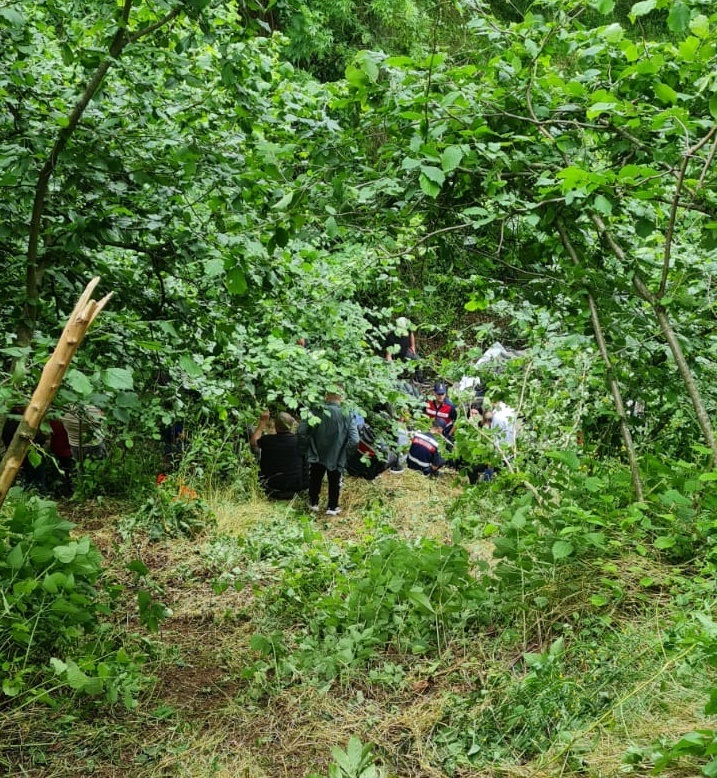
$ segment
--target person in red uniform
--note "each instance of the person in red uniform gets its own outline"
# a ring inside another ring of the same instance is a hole
[[[439,448],[438,438],[442,435],[444,428],[443,422],[438,419],[433,419],[429,432],[415,432],[412,438],[410,447],[407,456],[407,464],[410,469],[417,470],[427,476],[437,476],[440,469],[445,463]]]
[[[427,401],[425,411],[428,416],[433,420],[439,420],[443,422],[443,434],[448,440],[452,440],[452,432],[454,424],[457,418],[457,408],[447,396],[447,389],[445,384],[441,382],[437,382],[434,386],[434,397]]]

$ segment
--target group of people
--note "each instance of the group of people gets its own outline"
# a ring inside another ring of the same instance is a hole
[[[342,476],[350,452],[356,449],[359,443],[358,423],[355,415],[344,411],[341,405],[342,395],[338,391],[327,393],[324,405],[319,411],[319,422],[312,426],[306,419],[299,423],[286,412],[279,413],[274,420],[275,435],[265,435],[270,418],[269,411],[263,412],[249,441],[251,446],[259,454],[260,477],[268,496],[279,499],[291,497],[308,488],[308,504],[311,511],[318,512],[321,489],[325,476],[328,484],[327,515],[335,516],[341,512],[339,504]]]
[[[306,419],[299,422],[288,413],[280,412],[273,418],[273,434],[269,434],[272,422],[269,411],[263,412],[248,440],[259,461],[260,480],[268,496],[277,499],[289,499],[308,489],[308,509],[317,513],[324,477],[328,482],[327,515],[334,516],[342,512],[339,504],[343,472],[370,479],[382,472],[401,473],[405,467],[435,478],[445,466],[460,467],[460,462],[451,456],[454,444],[454,429],[459,415],[458,408],[448,397],[446,384],[438,381],[433,388],[433,396],[426,400],[425,411],[429,426],[406,435],[404,454],[399,453],[400,445],[389,446],[379,441],[362,417],[343,408],[341,395],[338,391],[327,394],[323,407],[313,412],[320,420],[313,424]],[[486,429],[499,429],[498,433],[492,433],[499,455],[502,447],[513,443],[515,431],[505,405],[499,402],[491,409],[483,409],[482,402],[471,409],[469,422]],[[487,463],[468,470],[470,482],[491,479],[495,472],[495,464]]]
[[[46,493],[68,496],[73,492],[73,475],[78,464],[82,465],[86,459],[105,458],[107,452],[103,428],[104,416],[101,410],[95,406],[73,406],[68,407],[59,415],[48,419],[49,433],[41,429],[35,436],[34,443],[40,455],[40,461],[33,463],[33,457],[26,457],[21,465],[20,476],[27,485]],[[14,406],[6,418],[2,430],[2,442],[5,449],[9,448],[21,421],[24,411],[23,406]]]

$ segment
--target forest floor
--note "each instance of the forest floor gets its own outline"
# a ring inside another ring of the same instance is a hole
[[[524,760],[472,765],[464,742],[471,737],[470,705],[488,688],[499,664],[508,674],[526,674],[519,654],[488,626],[469,643],[443,645],[436,654],[391,660],[389,656],[370,673],[345,673],[328,682],[279,682],[268,669],[260,684],[247,676],[246,667],[256,667],[258,654],[251,638],[271,627],[264,595],[286,575],[280,549],[300,532],[329,551],[364,542],[377,532],[377,517],[405,540],[428,538],[450,545],[454,533],[450,511],[467,484],[450,477],[429,480],[408,470],[401,475],[384,474],[372,482],[348,479],[342,495],[343,513],[337,517],[307,514],[304,502],[269,502],[257,495],[238,501],[220,493],[206,496],[217,524],[195,539],[165,538],[151,541],[145,533],[120,534],[125,505],[109,503],[63,504],[62,513],[76,523],[78,534],[89,534],[103,555],[108,578],[126,586],[126,610],[117,621],[152,657],[143,672],[155,680],[140,693],[137,708],[89,708],[89,713],[31,708],[10,713],[0,744],[9,747],[15,775],[48,778],[158,778],[164,776],[239,778],[303,778],[326,775],[333,761],[332,746],[345,749],[352,735],[373,746],[376,766],[395,778],[591,776],[614,776],[626,773],[625,752],[636,743],[646,747],[657,736],[678,739],[682,733],[707,724],[700,714],[705,694],[688,688],[673,667],[645,678],[639,673],[640,651],[635,652],[635,685],[626,687],[624,697],[567,742],[558,739],[548,748],[527,749]],[[140,583],[126,565],[139,558],[149,571],[144,582],[172,612],[154,635],[139,625],[133,595]],[[492,545],[480,538],[467,548],[472,559],[492,564]],[[664,773],[671,776],[697,775],[696,766],[687,764]],[[330,773],[341,778],[370,777],[359,771]],[[653,623],[644,622],[639,629],[660,629],[657,612]],[[634,767],[629,775],[648,775],[650,769]],[[481,703],[498,707],[498,699]]]

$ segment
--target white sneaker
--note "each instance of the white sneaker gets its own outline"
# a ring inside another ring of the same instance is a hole
[[[327,509],[326,511],[326,515],[335,516],[340,514],[342,509],[338,507],[334,509]]]
[[[314,505],[310,504],[308,506],[308,510],[312,512],[318,512],[319,510],[319,506],[318,504]]]

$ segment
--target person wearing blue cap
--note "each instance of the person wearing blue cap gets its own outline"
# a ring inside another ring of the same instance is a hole
[[[434,398],[428,399],[425,410],[426,414],[433,420],[439,420],[443,422],[444,429],[442,433],[448,440],[452,440],[452,434],[453,426],[457,418],[457,408],[447,396],[447,388],[445,384],[441,382],[437,382],[434,386]]]

